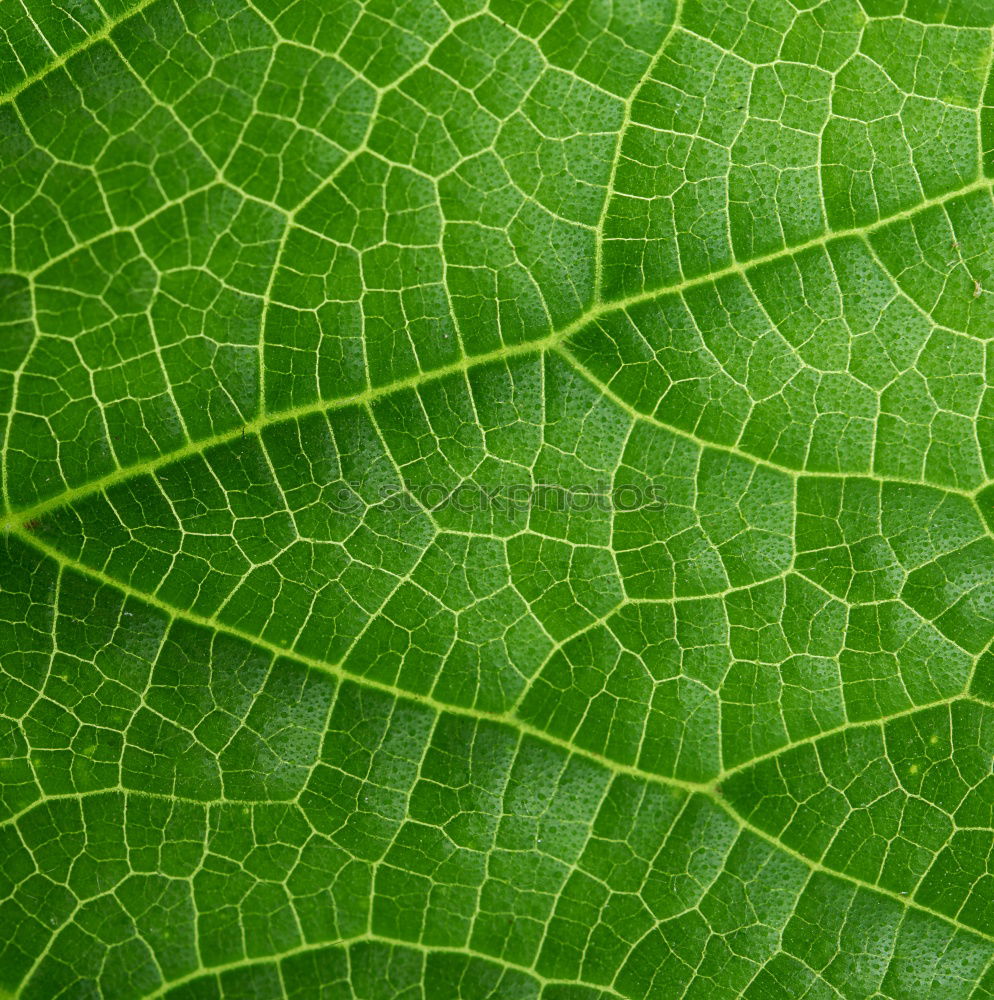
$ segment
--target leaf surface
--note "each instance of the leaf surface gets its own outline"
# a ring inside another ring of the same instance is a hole
[[[49,998],[692,1000],[956,1000],[994,996],[994,409],[988,352],[994,321],[994,111],[989,106],[994,14],[974,0],[402,0],[141,0],[25,0],[0,9],[0,854],[0,995]]]

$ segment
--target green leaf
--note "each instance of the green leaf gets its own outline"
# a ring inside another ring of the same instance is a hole
[[[23,0],[0,8],[0,997],[63,998],[454,1000],[962,1000],[994,997],[994,325],[994,10],[973,0],[524,0]]]

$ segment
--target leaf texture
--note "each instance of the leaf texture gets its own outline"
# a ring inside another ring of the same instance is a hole
[[[35,1000],[317,1000],[796,1000],[962,1000],[994,997],[994,242],[993,10],[975,0],[18,0],[0,10],[0,995]]]

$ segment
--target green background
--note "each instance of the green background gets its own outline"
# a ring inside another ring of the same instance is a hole
[[[994,997],[994,208],[993,9],[975,0],[636,0],[25,0],[0,7],[0,995],[50,999],[530,1000],[953,1000]],[[422,499],[461,488],[527,491],[590,484],[666,498],[653,509],[461,507]]]

